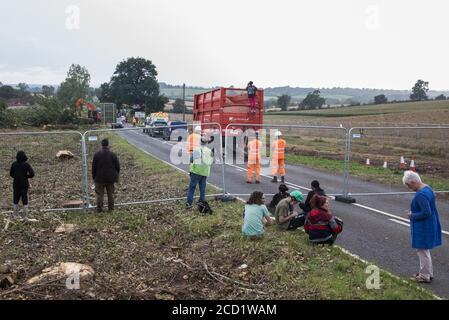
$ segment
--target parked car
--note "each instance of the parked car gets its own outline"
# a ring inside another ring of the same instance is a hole
[[[119,129],[124,128],[124,127],[121,121],[118,121],[114,123],[111,123],[111,129]]]
[[[162,136],[164,140],[170,140],[172,133],[175,130],[180,133],[179,136],[174,140],[178,141],[182,140],[181,130],[183,130],[187,131],[187,122],[179,121],[170,121],[169,123],[168,121],[168,126],[173,126],[175,127],[170,127],[164,128],[163,136]]]

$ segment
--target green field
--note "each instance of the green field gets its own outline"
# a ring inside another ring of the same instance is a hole
[[[355,117],[359,116],[382,115],[405,113],[426,112],[440,110],[449,110],[449,101],[426,101],[424,102],[412,102],[388,104],[344,107],[328,109],[312,110],[298,111],[276,112],[270,113],[266,115],[266,121],[273,119],[272,116],[293,116],[316,117]],[[422,118],[422,122],[424,122],[426,118]]]

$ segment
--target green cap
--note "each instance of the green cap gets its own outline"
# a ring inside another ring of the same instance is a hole
[[[295,190],[290,193],[291,198],[292,198],[298,201],[298,202],[302,202],[304,198],[302,193],[298,190]]]

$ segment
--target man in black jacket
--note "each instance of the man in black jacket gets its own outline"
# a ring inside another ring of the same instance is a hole
[[[307,198],[306,199],[304,203],[300,203],[299,205],[302,210],[306,213],[310,212],[312,209],[310,202],[312,198],[315,194],[317,194],[321,196],[325,196],[325,194],[324,190],[320,188],[320,186],[319,181],[315,180],[314,179],[311,183],[311,186],[312,190],[308,192]]]
[[[18,219],[18,207],[19,201],[21,198],[24,207],[23,212],[23,219],[28,221],[28,195],[29,183],[28,179],[33,178],[35,174],[31,166],[27,161],[28,159],[24,151],[18,151],[16,157],[16,161],[12,165],[10,171],[10,176],[14,179],[13,184],[13,199],[14,217]]]
[[[279,193],[278,193],[274,195],[272,200],[268,206],[268,210],[273,214],[274,214],[276,206],[280,201],[290,195],[286,192],[290,189],[284,184],[282,182],[279,186]],[[293,208],[291,208],[291,211],[293,211]]]
[[[108,139],[103,139],[101,143],[103,148],[95,153],[92,164],[92,176],[95,183],[95,191],[97,195],[97,212],[103,212],[104,190],[106,188],[108,199],[108,208],[111,212],[114,208],[114,183],[118,182],[120,169],[120,166],[118,158],[115,153],[111,152],[109,149],[109,143]]]

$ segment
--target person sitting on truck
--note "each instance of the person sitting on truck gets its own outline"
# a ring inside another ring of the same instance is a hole
[[[195,127],[192,133],[188,136],[187,147],[188,152],[190,156],[192,155],[193,151],[199,148],[200,148],[201,140],[201,126],[195,126]]]
[[[247,86],[246,88],[250,106],[250,112],[255,113],[256,113],[256,94],[258,89],[254,86],[252,81],[250,81]]]

